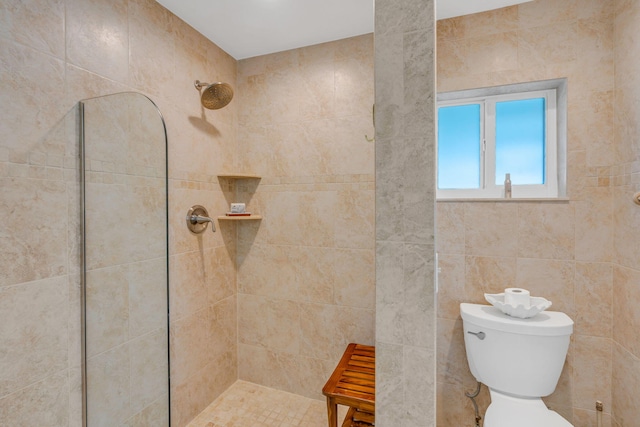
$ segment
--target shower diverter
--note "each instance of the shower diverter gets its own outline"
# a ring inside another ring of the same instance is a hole
[[[193,205],[188,211],[186,217],[186,222],[187,226],[192,233],[197,234],[202,234],[206,229],[209,222],[212,226],[212,232],[216,232],[215,224],[212,218],[210,218],[206,208],[200,205]]]

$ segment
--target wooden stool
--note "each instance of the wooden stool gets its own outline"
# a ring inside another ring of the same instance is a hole
[[[337,414],[337,405],[341,404],[350,407],[342,427],[362,427],[375,425],[375,347],[351,343],[347,347],[339,363],[322,390],[327,399],[327,403],[329,427],[338,427]]]

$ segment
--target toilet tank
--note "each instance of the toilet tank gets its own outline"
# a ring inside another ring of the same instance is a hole
[[[476,379],[494,390],[521,397],[542,397],[553,393],[563,368],[573,328],[573,322],[565,313],[546,311],[528,319],[514,318],[503,313],[494,306],[462,303],[460,307],[463,324],[465,347],[470,370]]]

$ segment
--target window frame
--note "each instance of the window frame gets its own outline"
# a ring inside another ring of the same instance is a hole
[[[436,114],[440,107],[461,105],[480,104],[481,108],[480,163],[480,189],[438,189],[438,142],[436,136],[436,196],[438,200],[453,199],[504,199],[504,185],[496,185],[496,177],[495,106],[497,102],[538,98],[545,98],[545,142],[544,155],[545,183],[538,185],[512,185],[512,198],[517,199],[556,199],[566,196],[566,79],[550,80],[452,92],[438,94]]]

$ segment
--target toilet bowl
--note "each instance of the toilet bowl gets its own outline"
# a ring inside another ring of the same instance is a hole
[[[573,322],[566,314],[559,312],[543,312],[531,318],[523,319],[508,316],[493,306],[463,303],[459,306],[463,323],[465,347],[470,370],[478,381],[488,386],[491,398],[491,402],[484,417],[484,427],[572,427],[570,423],[557,413],[547,408],[541,398],[550,395],[554,391],[561,373],[568,349],[570,337],[573,331]]]

